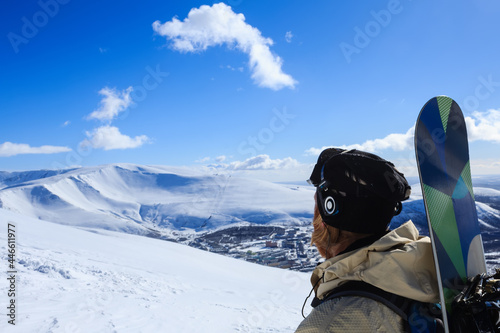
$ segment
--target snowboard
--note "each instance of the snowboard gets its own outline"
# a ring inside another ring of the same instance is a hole
[[[483,246],[476,209],[471,178],[468,143],[465,120],[461,110],[457,103],[447,96],[439,96],[431,99],[424,105],[418,117],[415,129],[415,149],[418,169],[433,251],[439,286],[445,329],[449,333],[449,323],[451,312],[451,304],[454,298],[464,287],[468,277],[472,277],[480,273],[486,273],[486,267]]]

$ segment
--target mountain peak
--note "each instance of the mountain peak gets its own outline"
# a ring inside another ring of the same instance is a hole
[[[236,222],[294,224],[308,223],[312,215],[313,195],[313,187],[283,185],[220,174],[209,174],[187,168],[159,166],[148,166],[124,163],[119,163],[90,167],[84,167],[61,170],[39,170],[2,174],[3,189],[0,190],[0,199],[2,207],[33,217],[60,223],[84,227],[96,227],[148,235],[153,229],[156,233],[168,232],[172,230],[193,232],[213,229]]]

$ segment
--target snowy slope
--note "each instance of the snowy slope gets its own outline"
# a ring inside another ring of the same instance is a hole
[[[312,211],[313,199],[313,188],[275,184],[270,182],[234,177],[229,174],[203,174],[170,167],[151,167],[126,164],[115,164],[96,167],[79,168],[65,171],[35,171],[20,173],[0,173],[0,207],[31,217],[43,219],[63,224],[112,230],[144,235],[151,234],[160,234],[166,230],[189,230],[202,231],[237,222],[299,224],[309,221]]]
[[[284,332],[293,332],[301,320],[300,309],[310,287],[308,274],[266,267],[233,259],[173,243],[140,236],[101,230],[76,228],[25,217],[0,208],[0,217],[3,229],[0,233],[0,255],[3,269],[0,284],[3,308],[7,301],[7,242],[6,235],[7,223],[15,223],[17,248],[16,267],[17,316],[15,329],[8,324],[5,316],[0,322],[0,331],[39,332]]]

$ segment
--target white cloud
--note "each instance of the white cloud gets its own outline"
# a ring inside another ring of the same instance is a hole
[[[65,121],[62,125],[62,127],[64,127],[68,126],[71,122],[68,120],[69,121]]]
[[[138,136],[132,138],[128,136],[121,133],[117,127],[106,125],[107,126],[102,126],[95,129],[91,132],[86,132],[88,139],[84,140],[81,144],[83,146],[90,146],[94,148],[101,148],[105,150],[137,148],[150,141],[148,137],[144,135]]]
[[[163,23],[156,21],[152,24],[154,31],[172,41],[172,47],[176,50],[183,52],[189,52],[204,51],[209,47],[226,44],[229,48],[235,48],[249,55],[249,66],[252,72],[251,78],[260,86],[277,90],[287,87],[292,88],[298,83],[290,76],[282,71],[282,59],[278,56],[273,54],[269,48],[273,43],[272,39],[263,37],[259,30],[246,23],[244,15],[234,13],[230,7],[223,3],[219,3],[212,6],[204,5],[199,8],[193,8],[182,22],[175,17],[170,21]]]
[[[211,166],[220,167],[227,167],[227,164],[223,164],[223,162],[228,158],[224,155],[220,155],[222,156],[218,156],[212,159],[212,158],[208,156],[207,156],[194,161],[197,163],[207,163],[213,160],[217,163],[219,163],[220,164],[214,165]]]
[[[104,122],[107,121],[107,125],[96,128],[91,132],[86,132],[87,138],[79,144],[82,146],[90,146],[94,148],[100,148],[105,150],[137,148],[150,141],[146,135],[137,136],[133,138],[126,135],[122,134],[118,128],[109,124],[116,118],[119,113],[124,111],[132,104],[132,100],[130,94],[134,88],[129,87],[121,92],[111,88],[105,87],[98,92],[104,96],[101,101],[100,107],[89,115],[88,119],[97,119]]]
[[[236,68],[230,65],[226,65],[225,68],[228,69],[232,71],[236,71],[243,72],[244,70],[244,68],[242,67],[238,67]],[[221,68],[224,68],[224,66],[221,66]]]
[[[414,134],[415,128],[411,127],[405,134],[397,133],[390,134],[385,137],[381,139],[368,140],[361,144],[355,144],[346,146],[342,146],[339,148],[350,149],[356,149],[365,151],[370,152],[374,152],[382,150],[390,149],[396,151],[402,151],[406,150],[413,149],[414,145]]]
[[[473,112],[472,117],[467,117],[465,118],[469,139],[469,141],[475,141],[479,140],[495,142],[500,144],[500,110],[491,109],[486,112],[479,112],[477,111]]]
[[[120,92],[113,88],[105,87],[99,91],[100,95],[104,96],[101,101],[98,109],[93,111],[88,117],[90,119],[97,119],[103,121],[109,120],[113,120],[119,113],[124,111],[132,104],[132,100],[130,94],[134,88],[130,87]]]
[[[71,151],[71,149],[67,147],[55,146],[46,145],[38,147],[32,147],[27,144],[22,144],[16,143],[7,142],[0,144],[0,157],[6,157],[24,154],[52,154]]]
[[[468,134],[468,138],[470,142],[481,140],[497,143],[500,143],[500,110],[491,109],[486,112],[473,112],[472,117],[465,117],[465,120]],[[401,151],[414,149],[414,126],[403,134],[397,133],[388,135],[381,139],[368,140],[361,144],[346,145],[340,146],[337,148],[352,149],[357,149],[369,152],[376,152],[382,150],[391,149],[395,151]],[[326,146],[321,148],[312,147],[305,151],[306,155],[318,156],[323,150],[330,147]]]
[[[500,160],[497,158],[489,158],[491,159],[475,160],[471,160],[471,173],[474,175],[485,174],[489,175],[496,174],[500,174]]]
[[[407,131],[407,132],[403,134],[399,133],[390,134],[385,137],[381,139],[368,140],[361,144],[345,145],[339,146],[336,148],[351,149],[356,149],[368,152],[374,152],[387,149],[391,149],[395,151],[402,151],[406,150],[413,149],[414,145],[414,126]],[[307,155],[311,155],[316,156],[320,154],[323,150],[330,147],[326,146],[321,148],[316,148],[312,147],[305,151]]]
[[[297,167],[299,164],[299,162],[289,157],[282,159],[272,159],[267,155],[259,155],[247,159],[243,161],[239,161],[231,162],[227,167],[228,169],[235,170],[281,170],[281,169]]]
[[[320,148],[312,147],[306,150],[305,153],[308,156],[319,156],[320,153],[324,150],[328,148],[333,148],[333,146],[324,146]]]
[[[216,162],[221,163],[225,161],[226,160],[226,156],[222,155],[220,156],[219,156],[215,158]]]
[[[273,159],[266,155],[258,155],[242,161],[223,162],[232,157],[226,157],[222,162],[205,165],[203,167],[206,172],[217,174],[224,174],[228,176],[234,175],[240,177],[265,180],[273,182],[296,182],[301,184],[305,184],[305,180],[309,178],[312,169],[315,164],[303,164],[290,157],[279,159]],[[222,160],[224,156],[219,156],[213,160]]]
[[[286,42],[291,43],[292,41],[293,35],[291,31],[287,31],[285,35],[285,38]]]
[[[197,163],[205,163],[209,161],[210,161],[210,157],[206,157],[202,158],[194,161]]]

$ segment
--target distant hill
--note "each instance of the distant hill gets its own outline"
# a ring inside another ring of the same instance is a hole
[[[60,171],[44,170],[21,172],[0,172],[0,207],[31,217],[38,218],[67,225],[105,229],[144,235],[158,235],[171,232],[206,231],[230,224],[242,222],[265,224],[299,225],[308,222],[312,216],[313,200],[313,187],[286,185],[219,174],[204,174],[173,167],[155,167],[126,164],[114,164],[95,167],[86,167]]]
[[[309,225],[312,217],[314,187],[305,185],[281,184],[232,176],[228,174],[210,174],[172,167],[125,164],[112,164],[102,166],[76,168],[64,170],[42,170],[19,172],[0,172],[0,207],[30,217],[72,226],[96,228],[170,239],[191,233],[202,233],[239,223],[290,226]],[[500,175],[475,177],[473,182],[477,206],[486,252],[493,253],[500,252]],[[422,234],[428,234],[428,230],[420,187],[417,178],[409,178],[412,185],[412,196],[404,205],[402,213],[394,219],[391,226],[395,227],[410,219],[416,224]]]

